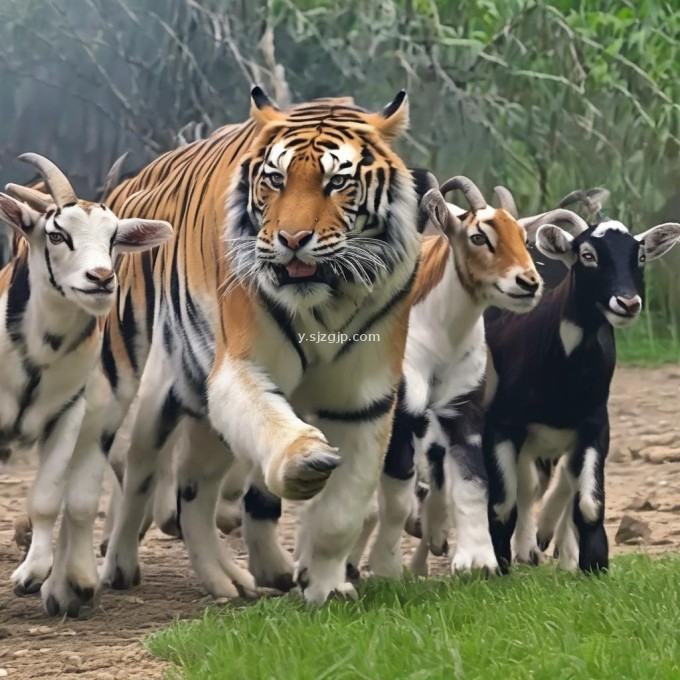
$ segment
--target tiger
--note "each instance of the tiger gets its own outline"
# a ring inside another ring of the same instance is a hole
[[[193,567],[203,587],[214,597],[254,596],[260,584],[249,571],[237,566],[218,539],[213,515],[221,481],[234,456],[253,462],[252,484],[275,497],[307,502],[301,514],[296,552],[295,579],[307,601],[322,605],[332,593],[355,598],[356,592],[346,578],[345,564],[376,490],[390,433],[407,332],[410,294],[419,264],[418,207],[413,178],[392,145],[409,126],[408,99],[404,90],[378,113],[358,107],[351,98],[322,98],[281,110],[258,85],[251,90],[250,116],[244,123],[222,126],[207,138],[167,152],[112,190],[107,202],[117,214],[167,220],[175,226],[172,240],[147,254],[125,255],[118,264],[119,286],[117,302],[105,325],[96,399],[90,400],[77,446],[92,454],[72,473],[53,571],[40,592],[48,615],[73,615],[94,604],[103,586],[124,589],[139,583],[138,531],[147,501],[154,488],[159,451],[174,446],[180,435],[190,442],[178,467],[178,520]],[[131,435],[124,481],[122,511],[115,522],[98,584],[91,539],[105,463],[118,428],[135,396],[139,404]],[[69,503],[78,498],[78,513],[70,512]]]

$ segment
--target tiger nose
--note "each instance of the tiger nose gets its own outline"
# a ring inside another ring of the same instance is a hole
[[[292,250],[296,250],[303,247],[305,245],[310,241],[313,235],[313,231],[298,231],[292,234],[284,230],[280,230],[278,233],[278,239],[281,244]]]
[[[105,286],[111,282],[115,275],[112,270],[104,267],[98,267],[86,272],[86,278],[100,286]]]
[[[516,282],[519,287],[528,292],[534,293],[538,290],[540,283],[538,277],[538,275],[532,272],[526,272],[516,276]]]

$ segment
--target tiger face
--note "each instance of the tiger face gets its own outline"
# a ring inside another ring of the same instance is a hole
[[[401,93],[382,112],[370,114],[344,100],[317,100],[282,113],[264,95],[254,91],[251,115],[261,128],[252,153],[244,161],[229,204],[228,247],[237,279],[253,285],[290,309],[321,306],[347,287],[374,288],[403,260],[412,260],[411,253],[417,251],[417,202],[410,172],[388,145],[407,125],[408,112],[405,93]]]

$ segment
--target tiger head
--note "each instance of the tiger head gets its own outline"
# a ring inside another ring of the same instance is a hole
[[[227,247],[236,279],[252,285],[291,311],[323,305],[349,286],[359,286],[372,290],[401,269],[413,270],[418,252],[417,223],[417,201],[410,172],[389,145],[408,127],[407,95],[403,91],[379,113],[370,113],[354,105],[351,99],[318,99],[283,112],[273,104],[258,86],[251,92],[251,117],[258,133],[228,195]]]

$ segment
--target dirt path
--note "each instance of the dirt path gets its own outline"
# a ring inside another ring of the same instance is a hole
[[[33,469],[30,459],[20,459],[0,473],[0,667],[11,678],[149,679],[163,676],[163,665],[144,650],[139,641],[142,637],[165,626],[174,619],[199,615],[210,601],[198,588],[181,544],[152,529],[141,547],[143,581],[140,587],[125,593],[104,592],[100,609],[87,620],[51,620],[44,616],[37,596],[16,599],[11,592],[9,576],[22,557],[13,541],[14,519],[21,513]],[[679,550],[680,543],[680,367],[665,367],[653,370],[629,368],[617,370],[611,403],[612,445],[607,467],[607,528],[613,552]],[[642,546],[616,545],[614,537],[624,513],[648,523],[651,534]],[[243,564],[245,555],[240,537],[225,538]],[[291,546],[293,527],[290,512],[282,526],[285,541]],[[446,571],[446,559],[431,560],[433,573]],[[649,462],[669,457],[676,458],[676,462]],[[415,545],[409,540],[406,549],[407,556]]]

